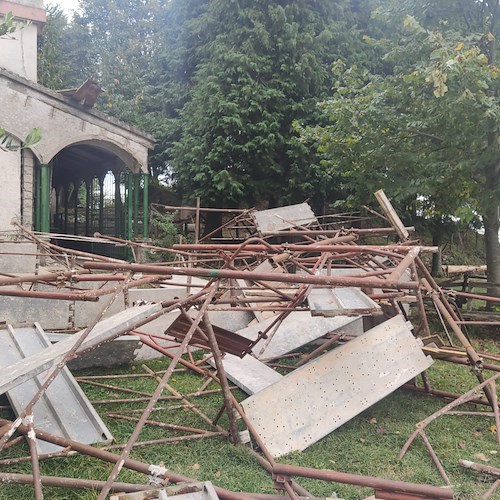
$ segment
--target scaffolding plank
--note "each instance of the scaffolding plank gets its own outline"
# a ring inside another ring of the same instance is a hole
[[[284,377],[274,370],[252,356],[248,355],[242,358],[230,354],[226,354],[223,359],[224,370],[228,379],[245,392],[250,395],[256,393],[277,382]],[[212,359],[207,362],[214,367],[216,362]]]
[[[328,318],[318,316],[313,318],[308,311],[294,311],[284,320],[270,340],[262,339],[251,349],[258,359],[263,360],[271,359],[290,352],[330,333],[337,333],[341,331],[350,335],[358,335],[363,333],[363,322],[362,317],[355,317],[339,316]],[[254,341],[258,338],[259,332],[264,331],[276,318],[269,318],[261,322],[238,331],[237,333]]]
[[[111,442],[112,436],[66,366],[54,380],[34,407],[33,413],[35,426],[43,430],[59,436],[69,438],[87,444]],[[9,325],[6,330],[1,331],[2,347],[0,351],[0,368],[5,369],[14,361],[21,361],[30,356],[37,356],[51,345],[49,340],[39,325],[35,324],[31,327],[14,328]],[[7,396],[15,413],[19,415],[32,399],[44,382],[46,373],[41,374],[8,391]],[[49,453],[61,450],[59,446],[39,440],[37,440],[38,453]]]
[[[304,450],[395,390],[431,365],[432,358],[425,356],[403,317],[399,315],[379,325],[362,335],[314,360],[286,376],[280,381],[243,401],[242,405],[250,421],[273,456],[278,457],[290,452]]]
[[[379,305],[358,288],[352,287],[340,287],[336,288],[313,288],[310,292],[307,299],[310,311],[313,316],[323,316],[330,317],[335,316],[358,315],[365,315],[377,313],[381,309]]]
[[[214,487],[210,481],[205,482],[191,483],[181,483],[161,489],[153,489],[139,492],[112,494],[109,500],[165,500],[169,498],[175,498],[175,500],[215,500],[219,499]]]
[[[79,370],[96,367],[106,367],[124,365],[129,364],[135,360],[136,353],[142,344],[139,337],[134,335],[126,335],[115,338],[113,341],[102,344],[91,352],[83,353],[67,363],[69,370]],[[51,344],[71,338],[75,334],[57,333],[44,332]]]
[[[213,330],[219,347],[222,352],[233,354],[241,358],[252,349],[252,341],[245,337],[215,325],[211,325]],[[177,342],[181,343],[193,324],[191,320],[182,313],[180,313],[173,323],[166,329],[165,334],[172,336]],[[202,322],[192,335],[189,344],[202,346],[208,349],[210,348],[206,331],[206,325]],[[199,330],[206,334],[203,336]]]
[[[69,339],[61,341],[44,349],[42,352],[28,356],[24,360],[15,362],[13,359],[7,366],[10,368],[0,371],[0,395],[30,379],[49,368],[63,358],[65,354],[69,352],[80,336],[85,331],[81,331]],[[162,310],[160,304],[129,308],[97,323],[80,347],[77,352],[88,350],[105,341],[110,340],[127,330],[133,329],[135,324]],[[0,331],[0,343],[9,343],[9,338]]]
[[[305,203],[300,204],[285,206],[271,209],[251,212],[257,229],[261,234],[295,228],[301,226],[306,226],[317,222],[316,217],[309,204]]]

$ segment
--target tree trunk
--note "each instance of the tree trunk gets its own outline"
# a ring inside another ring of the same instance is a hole
[[[493,193],[493,199],[490,205],[486,206],[485,216],[483,221],[485,229],[485,245],[488,283],[500,284],[500,207],[497,195],[500,182],[500,160],[489,166],[486,171],[487,188]],[[498,20],[497,12],[498,8],[498,2],[487,2],[486,5],[490,13],[490,24],[489,29],[490,33],[495,33]],[[497,40],[494,36],[489,39],[487,54],[489,65],[495,64],[497,47]],[[496,157],[498,160],[498,134],[497,129],[494,125],[488,137],[488,146],[492,148],[496,153]],[[488,288],[487,294],[493,296],[500,296],[500,288]],[[489,93],[495,97],[495,91],[490,88]],[[489,309],[492,304],[488,304]]]
[[[439,277],[443,275],[442,270],[442,256],[441,245],[443,240],[442,233],[442,225],[441,227],[437,224],[433,224],[432,229],[431,227],[432,241],[433,246],[438,246],[438,252],[432,254],[432,265],[431,274],[435,277]]]
[[[485,245],[488,282],[493,283],[500,284],[500,206],[496,205],[487,209],[487,214],[484,218],[485,236]],[[487,293],[491,296],[500,296],[500,288],[490,288]]]

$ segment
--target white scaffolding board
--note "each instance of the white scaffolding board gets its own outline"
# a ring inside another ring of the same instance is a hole
[[[302,451],[383,398],[432,365],[432,359],[424,355],[418,341],[414,338],[409,326],[402,316],[396,316],[340,347],[329,352],[289,374],[281,380],[242,402],[245,413],[273,456],[278,457],[293,451]]]

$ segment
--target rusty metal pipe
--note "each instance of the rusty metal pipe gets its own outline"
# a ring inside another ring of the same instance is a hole
[[[267,231],[263,234],[267,236],[282,236],[319,235],[317,236],[326,235],[324,236],[333,235],[339,232],[339,229],[335,230],[294,230],[272,231]],[[363,229],[359,228],[347,228],[343,231],[347,231],[356,235],[363,235],[367,236],[374,235],[390,235],[397,234],[393,228],[367,228]],[[415,231],[414,226],[405,228],[409,231]]]
[[[77,270],[62,272],[27,275],[15,277],[0,278],[0,286],[10,285],[24,283],[61,281],[61,277],[62,278],[72,279],[76,277],[80,274],[89,274],[89,270],[85,270]]]
[[[450,488],[438,487],[422,484],[410,483],[385,479],[376,477],[372,477],[327,470],[321,470],[298,466],[282,464],[276,464],[273,468],[273,473],[280,476],[297,476],[326,481],[350,484],[377,489],[384,489],[399,492],[403,495],[406,493],[416,495],[420,495],[428,499],[453,499],[453,493]]]
[[[219,431],[224,433],[227,435],[227,431],[220,426],[214,423],[212,419],[211,419],[195,405],[188,400],[186,396],[179,393],[176,389],[171,386],[167,384],[166,387],[169,392],[178,398],[182,400],[186,408],[190,410],[201,418],[211,426],[215,427]],[[158,382],[161,382],[161,378],[153,371],[147,365],[143,364],[142,367],[150,376],[154,376]],[[202,390],[198,390],[196,394],[202,395]]]
[[[115,463],[114,467],[98,497],[98,500],[104,500],[109,492],[110,487],[116,479],[123,465],[139,435],[145,423],[167,384],[178,362],[202,318],[210,302],[214,298],[219,285],[215,283],[204,300],[204,302],[181,344],[175,354],[170,364],[162,378],[134,430],[130,436],[121,454],[119,461]]]
[[[42,484],[41,480],[40,467],[37,446],[36,440],[36,436],[33,424],[33,414],[29,414],[25,419],[26,422],[28,422],[28,432],[25,436],[27,439],[29,447],[31,459],[31,465],[33,476],[33,486],[35,498],[37,500],[43,500]]]
[[[222,387],[224,403],[228,416],[230,429],[230,439],[233,444],[238,443],[238,433],[236,420],[234,415],[231,394],[222,359],[222,355],[211,323],[206,311],[203,316],[203,323],[205,326],[210,347],[214,358],[220,386]]]
[[[480,294],[476,294],[465,292],[457,291],[453,291],[453,295],[469,298],[482,300],[488,302],[495,302],[500,303],[500,297],[489,296]]]
[[[356,252],[357,254],[366,253],[374,253],[391,251],[397,253],[406,254],[410,249],[415,247],[396,245],[337,245],[333,244],[329,245],[324,245],[317,241],[316,244],[283,244],[279,245],[259,244],[249,244],[244,247],[246,251],[260,252],[268,250],[280,253],[286,252],[287,250],[302,252]],[[235,251],[241,248],[241,245],[233,244],[226,244],[222,245],[216,244],[175,244],[172,248],[176,250],[191,251],[218,251],[222,249],[229,251]],[[439,247],[429,246],[420,246],[419,249],[423,252],[437,253]]]
[[[482,361],[468,339],[462,331],[460,327],[456,322],[455,318],[449,313],[448,309],[436,292],[425,278],[422,278],[421,281],[426,290],[431,296],[432,300],[443,316],[464,347],[471,362],[477,367],[481,367]],[[485,391],[488,392],[486,389],[485,387]]]
[[[406,255],[388,277],[390,279],[397,280],[401,278],[405,272],[414,262],[420,251],[420,247],[411,247]]]
[[[414,391],[425,395],[434,396],[441,398],[452,399],[452,400],[456,399],[462,395],[455,393],[436,389],[428,388],[417,386],[410,384],[404,384],[401,389]],[[483,398],[473,398],[468,401],[471,403],[483,405],[487,406],[491,406],[490,402]]]
[[[181,442],[191,441],[204,439],[214,437],[222,437],[227,438],[228,433],[224,431],[225,432],[214,432],[208,431],[202,434],[196,433],[198,434],[185,435],[176,437],[162,438],[157,439],[153,440],[143,441],[137,441],[133,443],[132,448],[154,446],[165,444],[177,444]],[[128,445],[124,444],[117,444],[113,445],[109,445],[101,448],[107,450],[118,449],[123,450]]]
[[[337,276],[315,275],[301,275],[285,273],[281,274],[271,273],[260,273],[249,271],[243,271],[223,269],[188,268],[168,267],[164,267],[151,265],[131,264],[113,264],[101,262],[86,262],[83,267],[90,269],[112,270],[116,269],[153,274],[180,275],[222,279],[226,278],[231,279],[243,279],[251,281],[263,281],[310,284],[315,285],[324,285],[344,287],[347,286],[353,286],[365,288],[375,288],[418,289],[419,283],[414,281],[408,282],[370,278],[347,277]]]
[[[272,474],[272,467],[270,463],[263,457],[259,454],[253,450],[247,447],[242,447],[245,451],[249,453],[253,457],[254,457],[264,470],[265,470],[270,474]],[[313,495],[307,490],[294,481],[292,479],[291,484],[292,488],[300,495],[307,498],[313,498]]]
[[[69,447],[75,451],[88,456],[94,457],[109,463],[115,463],[120,460],[120,456],[104,450],[87,445],[62,437],[54,435],[36,428],[37,438],[64,447]],[[183,475],[177,474],[163,468],[128,458],[124,459],[124,466],[130,469],[148,476],[157,471],[159,477],[170,480],[176,483],[183,482],[196,482],[195,480]],[[250,500],[254,499],[271,500],[286,500],[288,497],[269,495],[264,495],[249,493],[234,492],[215,486],[214,487],[220,498],[224,500]],[[18,431],[23,434],[28,433],[28,427],[22,424],[18,427]],[[0,425],[12,425],[12,422],[4,419],[0,419]]]
[[[55,250],[63,254],[68,254],[82,257],[87,258],[94,259],[106,262],[117,262],[115,263],[124,262],[121,260],[112,258],[90,253],[74,250],[66,248],[50,243],[39,238],[31,231],[27,229],[20,224],[14,221],[14,225],[20,229],[23,232],[31,239],[35,241],[42,246],[48,248]]]
[[[80,293],[47,292],[22,290],[0,290],[0,296],[6,296],[30,298],[59,300],[76,301],[86,301],[97,302],[100,298],[94,295],[90,295],[84,292]]]
[[[100,490],[104,484],[104,481],[80,479],[62,477],[44,476],[40,477],[42,485],[52,487],[58,487],[79,489]],[[27,474],[7,473],[0,473],[0,483],[11,484],[33,484],[35,476]],[[119,482],[120,483],[113,483],[112,490],[118,492],[137,492],[150,490],[152,487],[148,485],[135,484]]]

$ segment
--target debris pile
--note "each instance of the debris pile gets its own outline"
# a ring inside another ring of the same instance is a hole
[[[110,498],[251,498],[283,498],[278,496],[237,493],[207,484],[198,484],[159,465],[147,464],[128,458],[145,424],[169,427],[168,421],[152,424],[151,414],[166,389],[212,426],[212,432],[185,427],[191,439],[225,435],[234,443],[253,441],[263,454],[257,457],[271,473],[276,485],[287,498],[311,497],[291,477],[298,476],[372,487],[379,498],[453,498],[450,482],[423,430],[438,414],[420,423],[401,454],[419,434],[448,487],[414,484],[332,471],[323,471],[279,464],[275,459],[293,451],[302,451],[402,386],[433,394],[424,374],[436,357],[471,366],[478,380],[478,388],[445,407],[440,415],[482,391],[492,411],[500,446],[500,420],[494,376],[486,380],[481,372],[486,363],[468,339],[460,313],[449,299],[458,293],[439,287],[428,271],[421,256],[438,250],[410,239],[411,228],[405,227],[382,191],[375,194],[391,227],[357,228],[321,223],[307,203],[261,211],[251,210],[237,214],[218,231],[246,233],[242,241],[212,243],[198,238],[195,243],[173,245],[170,262],[132,263],[63,248],[19,227],[26,238],[18,252],[26,255],[23,269],[2,269],[0,313],[5,324],[0,334],[0,390],[7,395],[17,417],[15,421],[2,420],[1,450],[25,436],[30,444],[31,477],[0,473],[0,480],[33,484],[36,500],[42,498],[42,485],[100,489],[100,500],[113,491],[129,493]],[[138,418],[115,415],[136,422],[135,429],[116,454],[89,445],[113,439],[77,383],[97,383],[89,377],[75,380],[66,366],[71,363],[89,366],[98,359],[120,362],[140,344],[136,359],[146,359],[154,354],[170,358],[169,366],[160,374],[145,370],[159,382],[153,395],[141,395],[147,404]],[[210,380],[218,382],[230,428],[224,429],[168,384],[179,364],[207,380],[197,393],[203,393]],[[49,478],[40,475],[39,460],[47,456],[62,456],[70,450],[114,464],[106,482]],[[117,476],[124,466],[157,479],[157,496],[146,496],[151,486],[116,483]],[[445,326],[451,345],[444,345],[430,330],[427,312],[432,304]],[[166,251],[151,245],[95,235],[98,240],[132,247],[136,256],[146,251]],[[360,243],[363,237],[389,235],[397,237],[398,243],[371,245]],[[276,368],[276,361],[307,347],[297,363]],[[68,408],[75,412],[64,430],[54,425]],[[239,403],[231,391],[230,381],[249,395]],[[192,484],[188,489],[165,489],[164,481]],[[202,362],[193,360],[194,348],[209,352]],[[425,386],[417,388],[415,380],[420,373]],[[49,332],[79,330],[69,336]],[[14,255],[15,242],[3,255]],[[239,430],[237,419],[244,421],[245,431]],[[42,256],[47,269],[37,267]],[[451,344],[451,332],[461,345]],[[132,351],[123,339],[132,341]],[[487,368],[500,371],[495,363]]]

